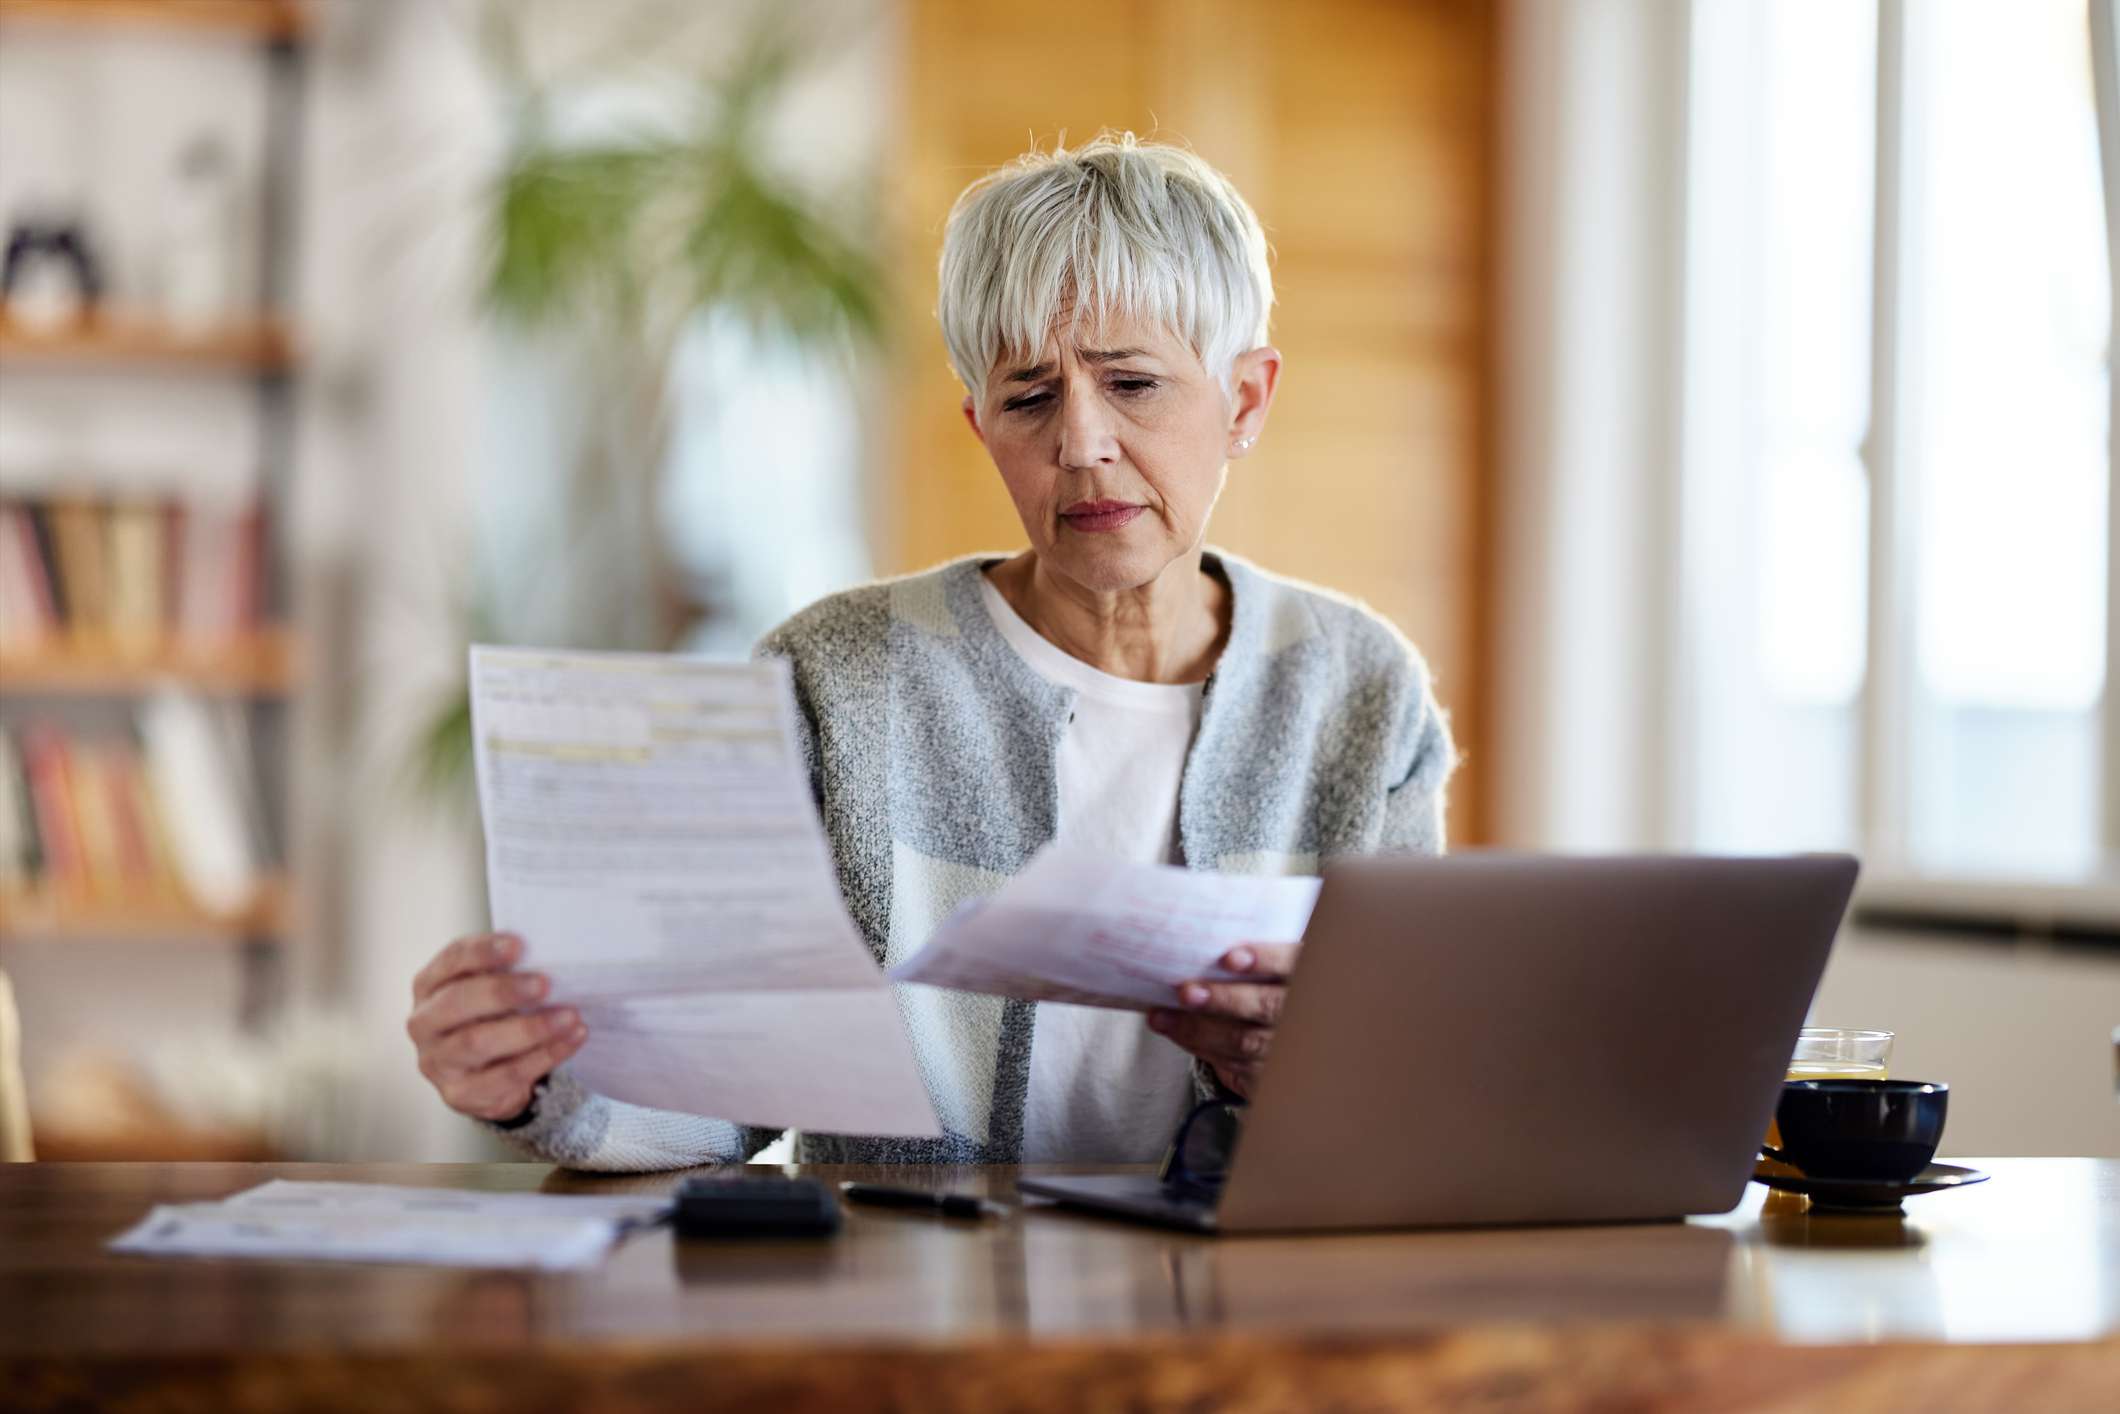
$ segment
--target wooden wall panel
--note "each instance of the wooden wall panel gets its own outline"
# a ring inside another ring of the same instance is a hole
[[[886,569],[911,569],[976,548],[1015,548],[1023,538],[998,479],[957,412],[962,395],[945,362],[932,316],[942,216],[966,181],[1028,148],[1113,127],[1184,141],[1230,175],[1257,208],[1276,252],[1273,339],[1286,358],[1281,395],[1258,451],[1236,464],[1210,538],[1271,568],[1360,596],[1403,627],[1428,656],[1468,761],[1452,793],[1452,839],[1465,844],[1485,838],[1482,746],[1487,705],[1488,270],[1495,33],[1489,6],[1476,0],[1172,0],[1016,9],[974,0],[907,0],[897,210],[901,377],[889,473],[878,502]]]

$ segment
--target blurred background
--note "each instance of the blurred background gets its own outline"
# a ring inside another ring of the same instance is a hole
[[[831,588],[1022,540],[1000,484],[964,426],[932,313],[941,220],[966,181],[1026,149],[1117,127],[1193,145],[1254,202],[1274,246],[1283,388],[1260,449],[1236,468],[1211,538],[1272,568],[1361,595],[1427,653],[1466,758],[1449,802],[1453,843],[1571,851],[1854,849],[1867,867],[1813,1020],[1898,1031],[1895,1073],[1954,1081],[1950,1153],[2120,1154],[2120,697],[2109,685],[2120,629],[2110,355],[2120,162],[2113,0],[1216,0],[1093,0],[1037,11],[955,0],[0,0],[0,968],[19,1014],[19,1065],[0,1023],[0,1136],[28,1128],[42,1157],[472,1158],[497,1151],[420,1080],[403,1029],[413,971],[486,917],[462,684],[469,641],[742,652],[761,629]]]

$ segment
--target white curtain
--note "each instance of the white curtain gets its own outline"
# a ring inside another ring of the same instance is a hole
[[[1675,527],[1687,7],[1669,0],[1525,0],[1508,8],[1504,32],[1503,245],[1498,382],[1500,476],[1497,836],[1514,847],[1580,850],[1650,848],[1669,842],[1666,742],[1673,689],[1670,628],[1676,587]]]

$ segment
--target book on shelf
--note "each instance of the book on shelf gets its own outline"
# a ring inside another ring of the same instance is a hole
[[[123,657],[145,657],[170,646],[202,647],[237,642],[262,627],[263,518],[257,505],[226,507],[164,499],[51,497],[0,502],[0,654],[29,654],[71,645],[89,645]]]
[[[251,748],[240,708],[165,689],[141,705],[140,730],[145,749],[146,779],[172,828],[168,835],[175,869],[190,896],[210,912],[229,913],[241,909],[254,897],[260,878],[263,831],[253,779]]]
[[[112,642],[119,651],[140,654],[151,652],[164,637],[166,595],[161,564],[165,551],[165,531],[157,506],[133,502],[109,507],[107,526],[109,583],[108,620]]]
[[[20,639],[39,643],[62,619],[62,609],[56,597],[56,588],[46,568],[49,562],[34,520],[23,506],[0,505],[0,644]]]
[[[63,585],[67,627],[86,632],[106,630],[109,622],[110,578],[105,552],[106,528],[93,502],[60,499],[42,507],[55,553],[56,580]]]
[[[138,710],[135,736],[75,736],[51,721],[33,721],[17,730],[0,730],[0,890],[47,897],[62,907],[182,904],[210,916],[234,916],[256,902],[265,877],[267,846],[245,720],[239,708],[171,689],[156,692]]]
[[[41,848],[20,747],[8,733],[0,730],[0,892],[25,890],[43,869]]]
[[[55,891],[65,894],[86,894],[87,881],[73,805],[70,766],[65,738],[55,726],[40,723],[30,726],[21,736],[21,755],[25,792],[32,805],[39,874]]]

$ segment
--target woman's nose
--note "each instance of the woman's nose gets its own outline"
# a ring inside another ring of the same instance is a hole
[[[1092,395],[1079,395],[1070,391],[1065,397],[1059,422],[1057,462],[1065,470],[1087,470],[1118,461],[1118,445],[1109,417],[1109,410],[1102,405],[1102,400]]]

